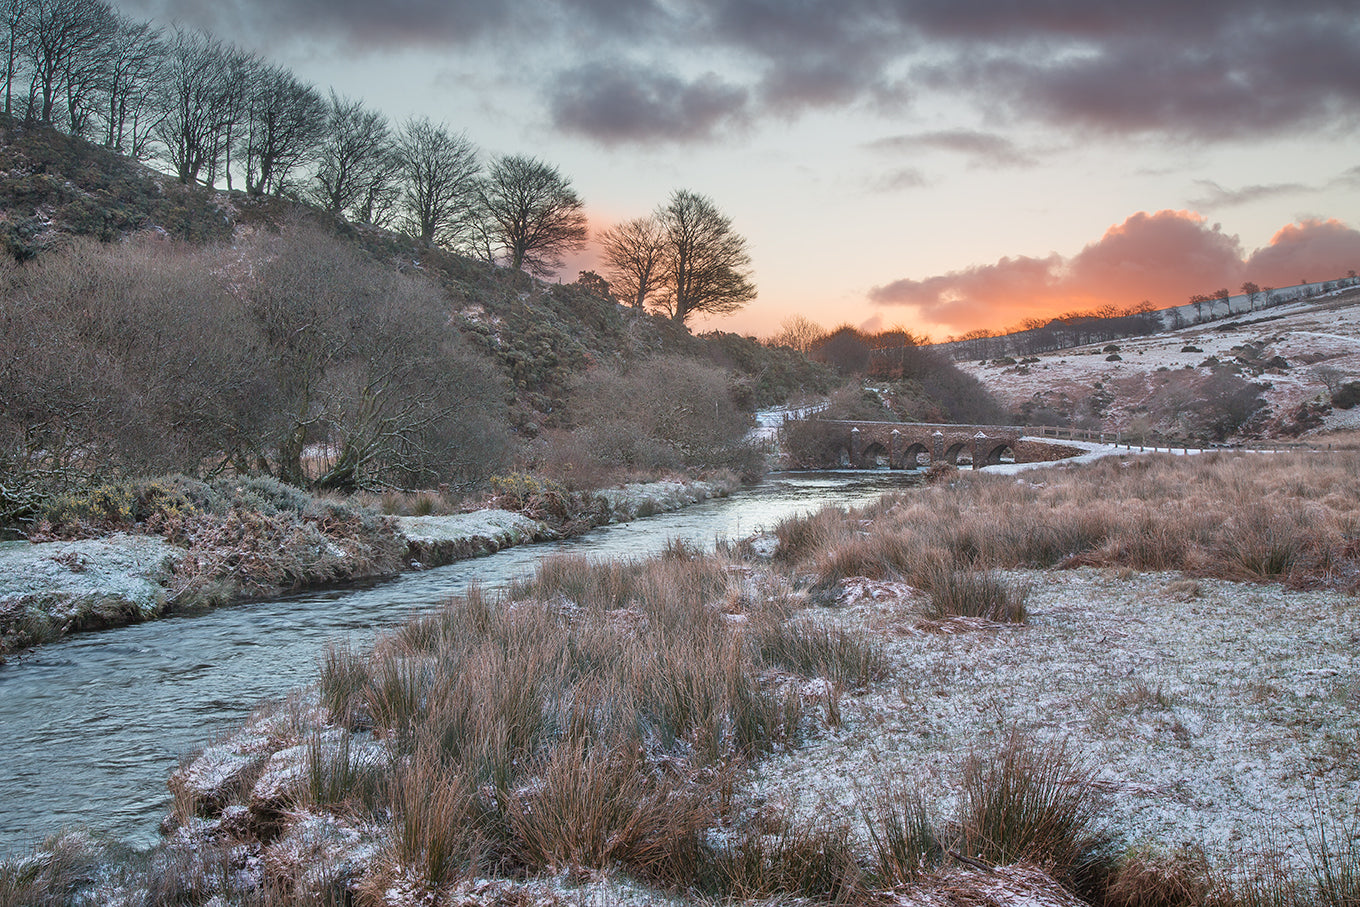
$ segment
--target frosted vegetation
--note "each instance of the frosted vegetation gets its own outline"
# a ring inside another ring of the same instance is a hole
[[[14,903],[89,899],[133,903],[690,903],[716,900],[919,905],[1349,905],[1360,891],[1356,825],[1360,801],[1360,698],[1356,454],[1119,459],[1016,476],[967,475],[858,510],[833,510],[780,524],[768,538],[704,553],[678,541],[648,562],[595,564],[562,556],[495,598],[474,590],[382,639],[371,652],[334,647],[323,661],[320,684],[260,713],[234,737],[212,744],[170,780],[177,799],[166,842],[138,864],[119,863],[93,843],[69,835],[0,871],[0,891]]]

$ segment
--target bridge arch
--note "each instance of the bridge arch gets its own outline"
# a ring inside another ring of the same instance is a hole
[[[864,449],[860,458],[862,464],[869,467],[880,466],[891,466],[889,449],[877,441],[871,441]]]
[[[824,420],[828,430],[816,459],[823,465],[862,468],[887,467],[895,469],[915,469],[925,465],[942,462],[958,465],[961,460],[976,468],[1022,458],[1019,442],[1024,430],[1013,426],[870,422]]]
[[[982,461],[986,465],[997,465],[1003,463],[1012,463],[1016,462],[1016,456],[1013,447],[1008,443],[1001,443],[991,447],[984,455]]]

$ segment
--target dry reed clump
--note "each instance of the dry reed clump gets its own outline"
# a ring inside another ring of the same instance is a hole
[[[1103,907],[1196,907],[1210,903],[1214,883],[1206,857],[1201,847],[1183,845],[1176,850],[1168,852],[1148,847],[1136,848],[1123,854],[1102,899]]]
[[[851,844],[848,827],[827,818],[806,824],[777,820],[770,828],[750,822],[721,850],[711,855],[704,867],[700,887],[729,901],[781,900],[795,898],[815,903],[838,904],[873,904],[875,900],[870,877],[865,873]]]
[[[1141,570],[1181,570],[1195,575],[1303,585],[1360,586],[1360,488],[1352,479],[1360,467],[1360,452],[1339,451],[1326,454],[1211,454],[1193,457],[1152,456],[1129,460],[1111,458],[1081,467],[1046,470],[1042,482],[971,472],[955,483],[927,487],[856,510],[830,508],[805,519],[786,520],[778,525],[776,562],[797,573],[811,573],[820,588],[830,588],[848,577],[899,578],[923,587],[952,571],[1087,565],[1129,567]]]
[[[548,559],[498,601],[473,588],[439,612],[414,619],[364,655],[334,646],[322,658],[319,701],[334,723],[349,730],[331,746],[310,748],[307,787],[298,806],[392,815],[393,843],[362,889],[437,892],[477,871],[503,870],[580,872],[620,865],[637,876],[685,887],[707,878],[729,890],[745,886],[714,867],[703,837],[719,819],[735,767],[755,754],[795,740],[810,719],[798,678],[824,678],[828,690],[864,685],[886,674],[884,656],[857,634],[790,617],[797,606],[789,583],[760,577],[725,557],[678,543],[649,561],[598,563],[567,555]],[[350,731],[383,741],[394,759],[377,770],[350,757]],[[815,890],[820,882],[803,879],[797,890]]]
[[[105,858],[104,848],[84,834],[77,832],[64,832],[47,840],[30,855],[0,862],[0,907],[58,907],[76,902],[79,893]]]
[[[1004,623],[1024,623],[1026,616],[1025,602],[1030,590],[1026,584],[1007,580],[991,571],[971,569],[960,570],[941,567],[926,572],[921,584],[929,591],[930,607],[927,616],[932,619],[946,619],[954,617],[973,617]]]
[[[1117,858],[1116,838],[1105,823],[1103,798],[1095,783],[1095,768],[1070,754],[1063,743],[1043,743],[1015,733],[992,754],[973,753],[965,767],[962,780],[958,850],[964,854],[993,865],[1026,862],[1038,866],[1083,897],[1098,897],[1107,884]]]

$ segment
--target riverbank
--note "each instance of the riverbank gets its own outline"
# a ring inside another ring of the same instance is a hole
[[[389,576],[402,570],[425,569],[519,545],[563,538],[601,526],[665,512],[731,493],[736,481],[722,477],[710,480],[660,481],[578,493],[555,513],[526,514],[495,507],[446,516],[357,518],[333,505],[298,502],[299,518],[282,524],[234,510],[223,520],[158,516],[131,524],[136,531],[113,531],[96,537],[0,544],[0,661],[22,650],[74,633],[105,629],[186,612],[243,603],[303,589]],[[272,514],[286,508],[263,508]],[[260,508],[257,494],[250,503]]]
[[[1360,878],[1353,820],[1360,805],[1359,691],[1355,454],[1119,458],[1025,477],[968,473],[851,511],[838,507],[776,525],[758,545],[731,541],[710,552],[675,542],[649,562],[556,557],[498,595],[473,590],[362,648],[338,645],[323,660],[319,680],[209,746],[175,773],[172,831],[139,868],[68,876],[115,899],[156,890],[182,902],[407,904],[800,902],[938,907],[945,905],[1213,904],[1217,907],[1348,903],[1345,879]],[[31,886],[92,855],[74,838],[45,844]],[[986,825],[989,802],[1018,809],[1002,840]],[[1039,830],[1049,802],[1066,811]]]

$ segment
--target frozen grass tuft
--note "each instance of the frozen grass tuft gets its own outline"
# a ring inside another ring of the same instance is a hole
[[[930,609],[927,616],[934,619],[946,619],[954,617],[974,617],[1004,623],[1024,623],[1026,616],[1025,602],[1029,593],[1029,587],[1021,583],[1009,581],[991,571],[971,569],[959,570],[946,568],[927,571],[924,584],[929,591]]]
[[[1085,898],[1097,897],[1107,884],[1116,862],[1115,835],[1106,827],[1102,796],[1095,784],[1094,768],[1069,754],[1064,744],[1043,741],[1015,732],[992,753],[974,752],[966,765],[962,779],[959,824],[959,850],[965,855],[992,865],[1028,862],[1038,866]]]

